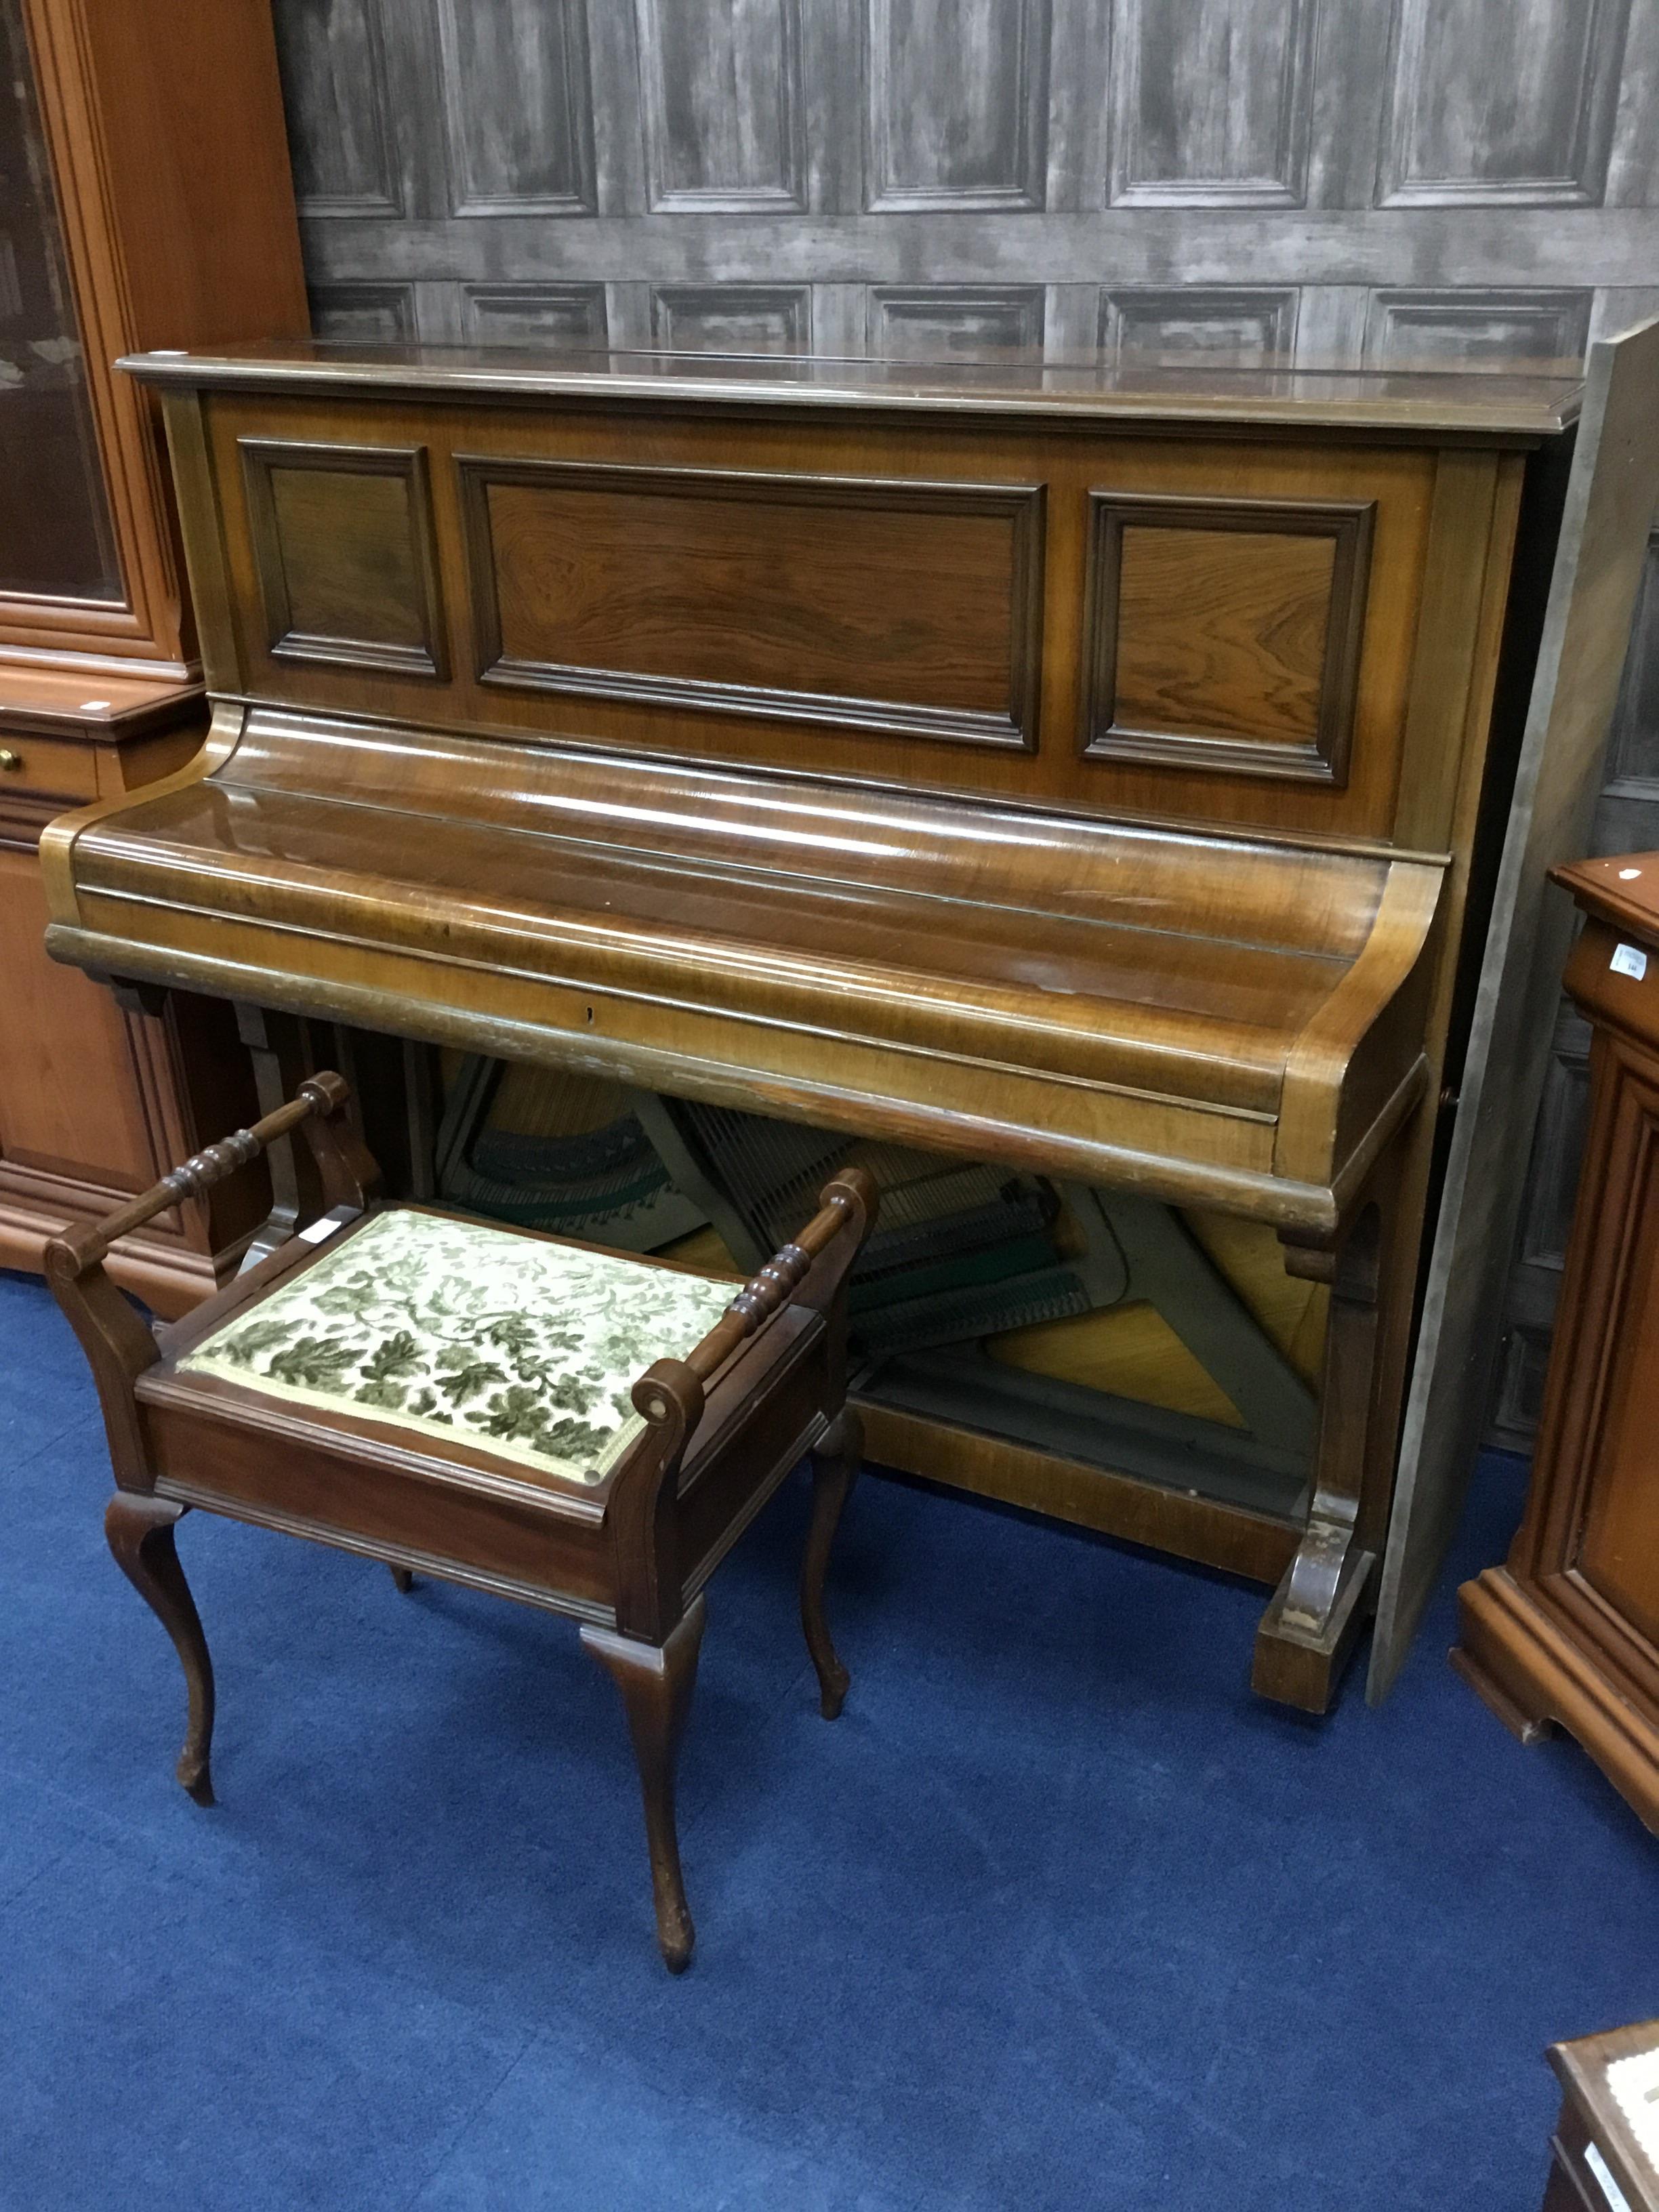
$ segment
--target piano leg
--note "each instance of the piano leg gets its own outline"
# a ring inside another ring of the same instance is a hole
[[[1364,1620],[1377,1558],[1361,1540],[1359,1524],[1362,1490],[1371,1435],[1371,1403],[1378,1335],[1382,1211],[1375,1201],[1364,1208],[1335,1255],[1328,1322],[1312,1498],[1306,1530],[1257,1630],[1251,1682],[1257,1693],[1316,1714],[1327,1711]],[[1318,1256],[1287,1248],[1287,1264],[1298,1272],[1316,1272]]]
[[[824,1614],[823,1591],[827,1565],[844,1506],[859,1473],[863,1447],[862,1424],[855,1412],[845,1408],[811,1454],[813,1484],[812,1516],[802,1565],[800,1606],[804,1633],[819,1682],[822,1713],[827,1720],[838,1717],[851,1680],[834,1646]]]
[[[585,1624],[580,1630],[581,1644],[609,1671],[621,1692],[639,1767],[652,1874],[659,1948],[670,1972],[679,1972],[689,1964],[696,1936],[685,1896],[678,1848],[675,1801],[675,1766],[678,1747],[689,1713],[706,1614],[705,1601],[699,1595],[660,1646],[611,1630]]]

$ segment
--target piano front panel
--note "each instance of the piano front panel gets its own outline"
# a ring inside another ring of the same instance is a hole
[[[573,698],[635,702],[676,714],[714,712],[1036,750],[1041,667],[1042,495],[1039,486],[978,486],[548,461],[512,462],[457,456],[479,682]]]
[[[440,679],[447,674],[447,640],[438,603],[425,448],[325,444],[248,438],[240,442],[244,491],[264,617],[263,647],[272,661],[300,661]]]
[[[1503,580],[1515,513],[1493,490],[1511,458],[1499,452],[1286,433],[1176,435],[1125,424],[1066,428],[822,416],[809,422],[713,409],[644,416],[591,405],[465,408],[428,400],[203,394],[215,517],[190,501],[194,564],[228,575],[228,616],[209,657],[239,672],[243,695],[304,708],[402,716],[427,728],[501,732],[1024,801],[1091,813],[1386,840],[1406,800],[1414,845],[1449,842],[1452,758],[1481,719],[1468,623],[1447,652],[1427,585],[1453,503],[1440,488],[1456,474],[1457,574]],[[1425,805],[1425,760],[1447,796]],[[1434,667],[1414,684],[1419,629]]]
[[[1249,774],[1340,787],[1347,782],[1375,504],[1152,497],[1091,492],[1082,738],[1087,757]]]

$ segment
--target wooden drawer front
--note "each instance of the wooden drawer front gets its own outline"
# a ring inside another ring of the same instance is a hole
[[[339,1449],[320,1437],[308,1437],[276,1406],[262,1425],[242,1427],[159,1399],[161,1389],[178,1390],[172,1382],[153,1388],[149,1425],[161,1492],[221,1512],[329,1541],[448,1561],[483,1583],[523,1596],[553,1589],[602,1616],[609,1611],[609,1585],[599,1522],[572,1523],[550,1515],[530,1497],[510,1497],[412,1476],[376,1457],[398,1434],[380,1430],[367,1447],[348,1432]]]
[[[0,758],[0,800],[10,796],[61,797],[67,800],[92,799],[98,795],[97,757],[94,748],[66,739],[9,734],[0,719],[0,756],[9,755],[11,759]]]

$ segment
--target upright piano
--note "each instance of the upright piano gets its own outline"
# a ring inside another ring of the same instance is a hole
[[[1321,1711],[1376,1591],[1443,1091],[1455,1075],[1539,629],[1539,588],[1558,535],[1580,386],[1556,376],[1279,373],[997,361],[929,365],[657,355],[568,356],[310,343],[126,362],[163,402],[214,717],[206,750],[164,784],[64,817],[46,836],[52,954],[133,991],[184,990],[463,1051],[619,1079],[641,1093],[915,1147],[1148,1206],[1203,1209],[1263,1225],[1291,1273],[1330,1286],[1323,1388],[1297,1495],[1223,1497],[987,1431],[966,1401],[874,1402],[873,1457],[1249,1575],[1273,1587],[1254,1662],[1261,1692]]]

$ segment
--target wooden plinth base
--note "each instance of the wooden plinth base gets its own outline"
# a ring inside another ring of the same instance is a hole
[[[1346,1566],[1323,1632],[1303,1636],[1286,1627],[1282,1618],[1286,1583],[1302,1533],[1293,1523],[1070,1461],[1036,1449],[862,1401],[870,1462],[1064,1521],[1277,1587],[1257,1631],[1251,1686],[1261,1696],[1316,1715],[1328,1711],[1367,1614],[1376,1563],[1372,1553],[1357,1550]]]
[[[1553,1619],[1547,1589],[1541,1595],[1517,1580],[1507,1568],[1494,1568],[1462,1587],[1459,1593],[1460,1635],[1451,1662],[1492,1711],[1524,1742],[1536,1741],[1555,1723],[1573,1737],[1650,1829],[1659,1832],[1659,1715],[1638,1706],[1626,1689],[1601,1672],[1580,1644]]]
[[[1285,1614],[1290,1574],[1280,1583],[1258,1628],[1253,1656],[1251,1685],[1257,1695],[1320,1716],[1329,1711],[1367,1615],[1366,1596],[1372,1586],[1376,1562],[1374,1554],[1358,1550],[1346,1563],[1330,1614],[1319,1632],[1304,1633],[1286,1624]]]

